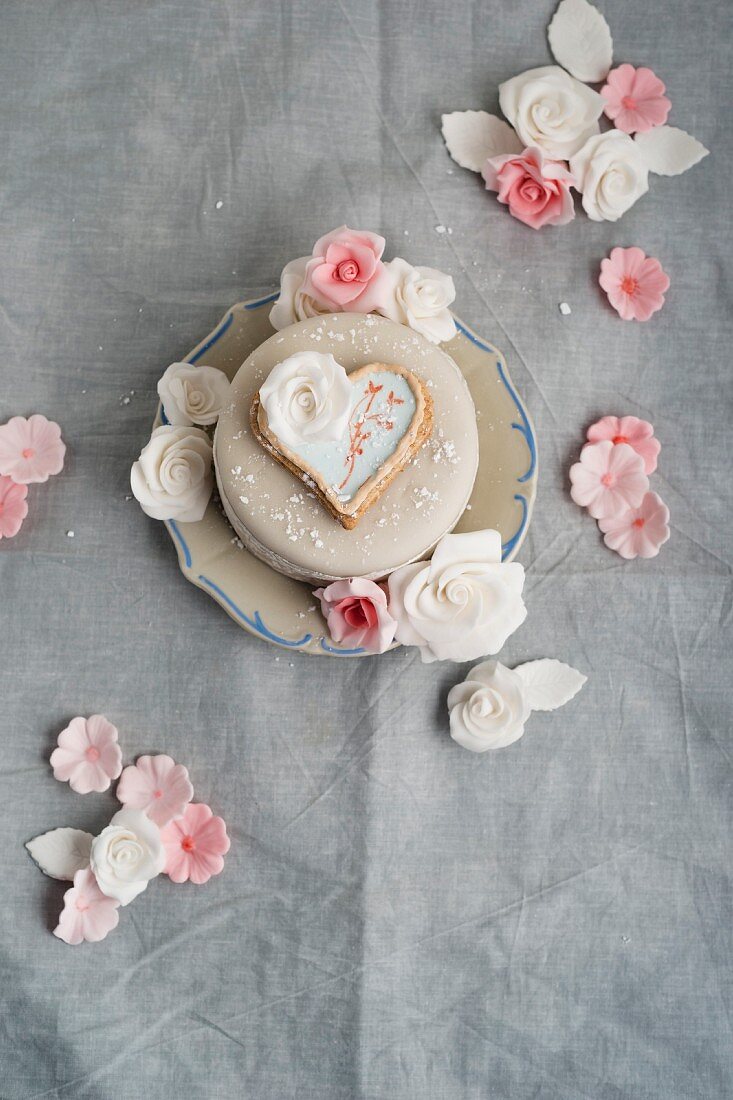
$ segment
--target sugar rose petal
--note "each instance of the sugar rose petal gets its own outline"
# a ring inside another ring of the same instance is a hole
[[[58,736],[57,745],[50,758],[55,778],[63,782],[69,782],[72,789],[78,793],[102,792],[108,789],[112,780],[119,776],[122,768],[122,759],[117,728],[102,715],[93,715],[89,718],[75,717]]]
[[[182,816],[173,821],[162,830],[161,836],[165,851],[165,871],[175,883],[190,881],[198,885],[205,883],[213,875],[220,874],[224,865],[223,856],[229,851],[230,843],[224,820],[215,816],[207,804],[189,803]]]
[[[502,563],[501,539],[497,531],[488,530],[458,535],[446,535],[439,542],[430,561],[414,563],[394,571],[389,578],[389,610],[398,623],[395,637],[402,645],[419,645],[423,662],[446,660],[462,661],[498,652],[508,638],[523,622],[527,613],[522,597],[525,570],[518,562]]]
[[[0,475],[0,539],[14,537],[19,531],[28,513],[27,494],[27,486],[15,483],[10,477]]]
[[[0,475],[9,477],[17,484],[41,483],[47,481],[49,477],[60,472],[63,467],[66,448],[62,440],[59,425],[38,414],[34,414],[28,419],[16,416],[0,427]]]
[[[135,764],[124,769],[117,790],[118,799],[130,808],[143,812],[160,827],[184,812],[186,805],[191,801],[194,792],[187,770],[183,765],[177,764],[166,753],[154,756],[146,755],[140,757]]]

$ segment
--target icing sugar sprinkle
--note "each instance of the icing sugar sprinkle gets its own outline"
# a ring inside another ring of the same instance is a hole
[[[460,462],[460,456],[457,454],[454,441],[445,439],[442,430],[438,434],[438,439],[433,438],[429,441],[428,446],[432,454],[432,461],[436,463],[443,462],[454,465]]]

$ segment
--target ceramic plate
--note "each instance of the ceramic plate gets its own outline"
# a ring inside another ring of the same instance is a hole
[[[480,450],[479,469],[470,502],[455,530],[459,532],[495,528],[501,533],[505,561],[514,557],[526,534],[536,493],[537,475],[537,450],[533,427],[524,406],[512,384],[501,354],[457,319],[458,334],[452,341],[441,346],[459,366],[467,381],[476,407]],[[363,651],[338,647],[324,631],[324,622],[309,587],[279,574],[244,549],[227,521],[215,494],[201,522],[180,524],[172,520],[165,522],[177,549],[180,567],[185,577],[213,597],[240,626],[258,637],[282,647],[318,655],[361,656]],[[221,369],[231,378],[255,348],[274,333],[267,316],[277,294],[232,306],[217,327],[187,356],[187,362],[207,364]],[[155,424],[161,423],[160,408]]]

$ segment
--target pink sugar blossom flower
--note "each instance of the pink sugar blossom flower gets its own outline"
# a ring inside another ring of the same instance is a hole
[[[319,600],[332,639],[349,647],[364,649],[371,653],[383,653],[388,649],[394,639],[397,623],[389,611],[387,595],[381,586],[370,580],[356,578],[334,582],[325,588],[317,589],[314,594]]]
[[[54,935],[70,945],[76,945],[84,941],[91,942],[99,942],[116,927],[119,921],[119,901],[101,893],[91,868],[84,868],[75,873],[72,887],[64,894],[64,907],[60,915],[58,925],[54,930]]]
[[[502,155],[488,159],[482,171],[487,190],[498,191],[498,201],[508,206],[511,215],[533,229],[539,229],[545,225],[564,225],[573,219],[575,212],[570,187],[574,185],[574,178],[564,163],[546,158],[540,148],[530,146],[520,154]]]
[[[19,531],[28,512],[27,498],[27,486],[15,483],[10,477],[0,475],[0,539],[14,537]]]
[[[666,122],[671,106],[670,100],[664,95],[665,85],[649,68],[641,67],[636,69],[629,64],[622,64],[608,74],[607,81],[600,93],[605,101],[604,113],[613,122],[616,128],[628,134],[645,132]]]
[[[119,801],[133,809],[142,811],[160,827],[167,825],[172,819],[181,815],[192,798],[194,792],[186,767],[175,763],[169,755],[161,754],[154,756],[146,755],[139,757],[135,765],[128,766],[123,771],[116,791]]]
[[[370,291],[370,309],[374,307],[371,300],[375,292],[375,284],[385,281],[385,272],[381,257],[386,243],[384,238],[372,232],[352,230],[345,225],[319,238],[314,246],[312,256],[306,264],[305,277],[301,291],[321,305],[339,312],[345,308],[362,311],[356,300],[368,290]]]
[[[77,793],[102,792],[108,789],[112,780],[118,777],[122,769],[121,751],[118,742],[118,730],[102,715],[93,715],[87,719],[76,716],[58,736],[58,746],[51,755],[50,762],[56,779],[69,782],[71,788]]]
[[[231,847],[223,819],[214,815],[209,806],[201,803],[188,803],[182,816],[171,822],[160,831],[166,855],[165,871],[174,882],[182,883],[188,880],[196,884],[204,884],[212,875],[220,874],[224,864],[223,856]]]
[[[46,482],[50,476],[59,473],[63,466],[66,447],[61,439],[59,426],[38,413],[27,419],[16,415],[0,428],[0,475],[10,476],[17,484]]]
[[[651,423],[633,416],[616,417],[612,416],[605,416],[588,428],[587,440],[593,443],[608,439],[615,444],[626,443],[642,457],[646,475],[653,473],[657,467],[657,460],[661,447],[660,442],[653,436],[654,429]]]
[[[615,247],[609,257],[602,260],[599,281],[600,285],[607,295],[611,304],[624,320],[646,321],[663,306],[670,281],[657,259],[649,257],[638,247],[625,248]]]
[[[609,439],[596,443],[588,443],[582,449],[579,462],[570,468],[571,496],[576,503],[587,508],[590,514],[596,519],[619,515],[630,508],[639,507],[649,487],[648,478],[644,471],[643,459],[628,444],[622,443],[615,445]]]
[[[619,515],[599,520],[599,526],[604,535],[605,544],[625,559],[642,558],[652,558],[658,554],[660,547],[670,538],[669,519],[669,509],[655,492],[647,492],[638,508],[633,508]]]

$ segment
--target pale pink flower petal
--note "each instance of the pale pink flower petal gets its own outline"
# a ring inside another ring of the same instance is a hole
[[[194,793],[187,769],[165,754],[153,756],[146,755],[139,757],[135,765],[126,767],[122,773],[116,792],[120,802],[143,812],[160,827],[167,825],[172,819],[182,814]]]
[[[594,518],[616,515],[630,508],[639,506],[650,484],[644,470],[643,459],[628,444],[622,443],[615,445],[609,440],[586,444],[581,451],[580,461],[570,468],[571,496],[574,501],[587,509]]]
[[[10,477],[0,475],[0,540],[4,537],[11,538],[17,534],[28,512],[27,495],[27,486],[13,481]]]
[[[182,816],[171,822],[161,830],[161,837],[166,853],[165,871],[174,882],[181,883],[189,880],[196,884],[203,884],[213,875],[220,873],[224,864],[223,855],[229,850],[230,844],[223,819],[215,816],[207,805],[198,803],[189,803]]]
[[[72,789],[78,793],[102,792],[108,789],[112,780],[118,777],[122,769],[121,751],[118,744],[118,730],[102,715],[93,715],[89,718],[75,717],[58,736],[58,746],[51,755],[50,762],[56,779],[69,782]]]
[[[610,252],[610,257],[602,260],[599,284],[606,293],[611,304],[624,320],[646,321],[663,306],[670,281],[657,259],[647,257],[639,247],[624,248],[616,247]]]
[[[511,154],[489,158],[481,171],[488,190],[496,191],[499,202],[508,205],[511,215],[535,230],[547,225],[565,225],[574,217],[574,204],[570,189],[574,184],[574,178],[564,163],[545,158],[541,148],[529,147],[520,154]]]
[[[608,74],[607,81],[600,93],[605,101],[605,114],[613,121],[616,128],[626,133],[645,132],[666,122],[671,106],[670,100],[664,95],[666,85],[648,68],[642,67],[635,69],[629,64],[622,64]]]
[[[655,492],[647,492],[638,508],[633,508],[616,516],[599,519],[599,527],[604,534],[604,541],[609,548],[616,551],[625,559],[632,559],[636,557],[649,558],[656,556],[660,548],[670,537],[669,520],[669,509]]]
[[[89,867],[76,871],[72,887],[64,894],[64,907],[60,915],[58,924],[53,934],[72,946],[84,942],[100,942],[119,923],[119,901],[105,895],[100,891],[93,873]]]
[[[39,414],[34,414],[29,419],[14,417],[0,427],[0,475],[9,476],[18,484],[45,482],[51,475],[59,473],[63,466],[65,450],[58,425]]]
[[[594,443],[603,440],[610,440],[613,444],[627,443],[643,458],[646,475],[653,473],[657,466],[657,460],[661,447],[660,443],[653,435],[654,430],[651,423],[633,416],[616,417],[612,416],[605,416],[588,428],[587,440]]]
[[[329,632],[334,641],[347,647],[363,649],[371,653],[384,653],[393,642],[398,623],[389,612],[387,596],[383,588],[375,582],[361,578],[335,581],[327,587],[314,590],[314,596],[320,600],[322,612],[326,619]]]
[[[360,306],[356,304],[359,297],[367,292],[382,276],[384,268],[381,258],[385,245],[384,238],[368,231],[353,230],[345,225],[320,238],[314,246],[312,257],[307,261],[302,293],[313,299],[318,305],[338,311],[348,308],[363,312]]]

